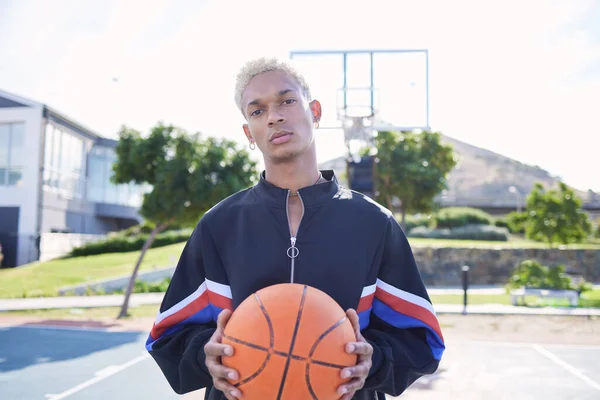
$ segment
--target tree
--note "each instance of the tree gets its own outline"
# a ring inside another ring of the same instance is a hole
[[[144,218],[155,225],[143,247],[132,273],[118,319],[127,316],[128,303],[136,280],[138,271],[145,254],[158,234],[173,224],[181,227],[194,226],[202,215],[219,201],[228,196],[251,185],[256,177],[256,163],[251,161],[247,152],[236,148],[235,142],[224,139],[207,138],[203,139],[199,133],[191,135],[173,126],[160,123],[151,129],[148,137],[143,137],[138,131],[124,127],[119,131],[119,141],[116,148],[117,160],[113,165],[112,183],[119,184],[133,182],[150,186],[151,190],[144,195],[140,213]]]
[[[456,166],[452,146],[441,144],[441,133],[427,131],[415,132],[379,131],[374,140],[374,145],[376,152],[376,169],[375,180],[377,200],[385,204],[391,211],[393,198],[397,197],[401,203],[402,217],[401,226],[406,229],[406,213],[431,212],[434,208],[434,197],[446,188],[446,176]]]
[[[526,205],[528,216],[526,234],[528,238],[538,241],[543,241],[551,245],[556,242],[565,244],[583,241],[591,233],[592,227],[587,215],[581,209],[582,202],[566,184],[559,182],[559,189],[546,190],[540,183],[536,183],[528,197]]]

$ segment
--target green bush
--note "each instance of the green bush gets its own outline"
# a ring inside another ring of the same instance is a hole
[[[507,228],[510,232],[510,228],[508,222],[505,218],[499,217],[494,220],[494,226],[502,228]]]
[[[167,277],[160,281],[149,282],[141,280],[136,280],[132,294],[133,293],[162,293],[166,292],[168,288],[171,281],[171,277]],[[111,294],[125,294],[125,289],[123,288],[112,291]],[[99,291],[95,291],[94,293],[90,293],[95,295],[102,294],[107,294],[105,293],[99,293]]]
[[[408,231],[407,235],[410,237],[420,238],[439,239],[450,239],[452,234],[451,229],[438,229],[430,228],[422,226],[418,226]]]
[[[413,215],[407,215],[406,218],[406,231],[409,231],[414,228],[419,227],[427,227],[429,226],[431,221],[429,217],[427,216],[421,215],[417,216]],[[397,220],[401,222],[401,216],[399,216]]]
[[[492,225],[466,225],[450,229],[446,228],[440,229],[433,229],[425,227],[417,227],[408,232],[408,236],[411,237],[438,239],[480,240],[483,241],[509,241],[509,234],[508,229],[494,226]]]
[[[119,236],[124,237],[135,237],[141,234],[150,234],[153,229],[155,228],[155,224],[149,221],[144,221],[142,224],[136,225],[126,229],[119,231],[110,233],[108,236],[111,237],[115,237]],[[183,228],[175,225],[170,225],[167,229],[163,231],[163,233],[173,231],[180,230]]]
[[[135,283],[133,293],[162,293],[166,292],[171,280],[170,278],[166,278],[161,281],[155,282],[149,282],[137,280]]]
[[[457,227],[468,225],[493,225],[494,221],[493,217],[489,214],[481,210],[467,207],[447,207],[449,208],[444,208],[435,214],[435,227],[439,229],[443,228],[447,228],[451,229]]]
[[[525,232],[528,215],[527,212],[512,212],[507,214],[505,218],[509,229],[511,233],[520,234],[524,234]]]
[[[515,289],[523,287],[538,289],[571,290],[576,290],[580,293],[591,289],[593,287],[588,283],[582,280],[579,284],[575,285],[570,277],[566,273],[566,268],[564,265],[548,266],[543,265],[534,260],[524,260],[513,269],[511,277],[507,285],[508,289]]]
[[[148,221],[144,221],[142,224],[136,225],[126,229],[116,232],[109,234],[110,237],[120,236],[125,237],[133,237],[137,236],[141,234],[149,234],[152,230],[154,228],[154,224],[153,224]]]
[[[130,237],[122,236],[113,236],[101,241],[88,243],[80,247],[74,248],[65,258],[111,253],[128,252],[141,250],[149,235],[147,234],[138,234],[140,235]],[[151,248],[161,247],[177,243],[184,242],[188,239],[192,231],[190,228],[185,230],[164,232],[156,236]]]

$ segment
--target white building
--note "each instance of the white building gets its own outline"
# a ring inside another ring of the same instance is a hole
[[[117,141],[104,138],[47,106],[0,90],[0,243],[4,257],[2,267],[11,267],[26,264],[37,260],[50,258],[56,247],[69,248],[72,243],[89,239],[91,235],[102,235],[134,225],[141,221],[138,211],[143,193],[142,187],[135,185],[115,185],[109,182],[112,164],[116,159],[115,150]]]

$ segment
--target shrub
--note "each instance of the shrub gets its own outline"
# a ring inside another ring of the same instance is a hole
[[[498,227],[491,225],[467,225],[450,229],[446,228],[440,229],[434,229],[423,227],[417,227],[411,230],[408,234],[409,237],[413,237],[437,239],[448,239],[471,240],[494,241],[509,241],[509,233],[507,229]]]
[[[88,243],[80,247],[75,248],[64,258],[94,255],[100,254],[139,251],[143,246],[149,235],[147,234],[140,234],[132,237],[122,236],[113,236],[101,241]],[[156,248],[187,241],[191,233],[192,229],[184,229],[186,230],[164,232],[156,236],[151,248]]]
[[[524,234],[525,232],[528,216],[527,212],[510,212],[505,218],[507,222],[510,232],[518,234]]]
[[[153,282],[149,282],[138,280],[135,283],[133,293],[162,293],[166,292],[170,283],[171,279],[169,278],[165,278],[161,281]]]
[[[124,237],[135,237],[141,234],[150,234],[153,229],[155,228],[155,224],[149,221],[144,221],[142,224],[136,225],[120,231],[110,233],[108,236],[111,237],[121,236]],[[163,233],[171,231],[180,230],[183,228],[178,226],[170,225],[167,229],[163,231]]]
[[[499,217],[494,220],[494,226],[502,228],[506,228],[511,232],[508,222],[505,218]]]
[[[550,267],[541,264],[534,260],[524,260],[513,269],[511,277],[506,285],[510,289],[514,289],[522,287],[526,287],[538,289],[572,290],[576,290],[580,293],[591,289],[591,285],[584,281],[574,284],[572,279],[566,273],[566,268],[563,264]]]
[[[427,216],[421,215],[417,216],[413,215],[408,215],[406,218],[406,231],[409,231],[414,228],[419,227],[427,227],[430,225],[431,219]],[[399,216],[398,221],[402,220]]]
[[[453,228],[468,225],[493,225],[494,220],[490,214],[478,209],[466,207],[448,207],[440,210],[435,216],[435,228]]]
[[[467,225],[462,227],[452,228],[452,237],[456,239],[473,240],[496,241],[509,241],[509,232],[507,228],[498,227],[491,225]]]
[[[437,229],[421,226],[411,229],[408,233],[408,237],[424,238],[437,239],[451,239],[451,229]]]

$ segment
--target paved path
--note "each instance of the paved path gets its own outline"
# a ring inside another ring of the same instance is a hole
[[[0,311],[43,309],[78,308],[104,307],[119,306],[123,305],[124,295],[104,295],[100,296],[75,296],[53,297],[31,298],[0,299]],[[138,293],[130,295],[130,306],[149,305],[153,305],[160,304],[164,296],[164,293]]]
[[[119,306],[123,303],[124,295],[105,295],[101,296],[74,296],[35,298],[0,299],[0,312],[5,311],[43,309],[78,308],[85,308]],[[478,304],[476,305],[468,305],[467,310],[468,314],[503,314],[526,315],[577,315],[600,316],[600,309],[596,308],[541,307],[529,307],[495,304]],[[164,293],[140,293],[131,295],[130,306],[134,307],[142,305],[159,305],[162,301]],[[463,313],[463,304],[434,304],[434,309],[439,313]],[[483,288],[470,289],[469,294],[500,294],[505,292],[503,288]],[[462,294],[462,290],[454,288],[435,289],[428,289],[429,294]]]

